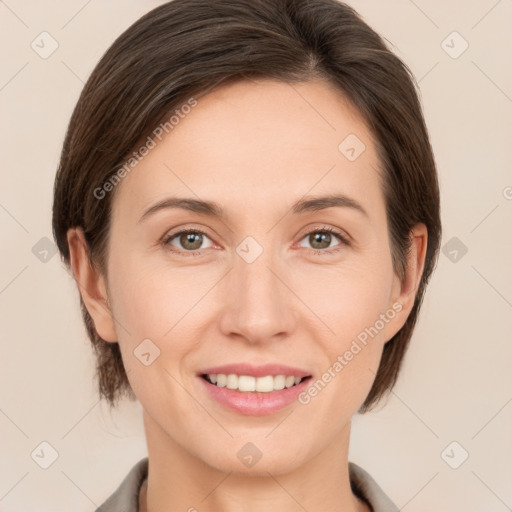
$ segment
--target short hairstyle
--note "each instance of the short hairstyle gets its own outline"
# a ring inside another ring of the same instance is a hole
[[[53,233],[63,260],[69,266],[70,256],[66,233],[71,227],[82,227],[88,246],[90,264],[105,275],[111,210],[115,189],[99,201],[95,192],[112,178],[137,146],[168,116],[191,98],[236,81],[267,78],[291,84],[321,78],[332,84],[356,107],[374,138],[382,172],[381,183],[385,200],[393,269],[402,278],[411,241],[410,230],[417,223],[424,223],[429,231],[425,265],[413,307],[404,325],[385,346],[374,383],[360,410],[365,412],[394,386],[417,319],[427,283],[437,259],[441,234],[439,191],[435,162],[412,72],[386,45],[382,37],[369,27],[352,7],[335,0],[174,0],[151,10],[119,36],[99,61],[84,87],[71,117],[64,142],[54,186]],[[123,394],[135,398],[126,374],[118,344],[101,340],[81,297],[83,319],[96,355],[99,393],[112,407]]]

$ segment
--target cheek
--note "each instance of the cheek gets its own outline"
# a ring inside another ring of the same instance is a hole
[[[184,400],[180,386],[175,382],[183,380],[181,366],[188,353],[193,350],[197,341],[194,337],[194,332],[187,320],[187,312],[197,300],[192,301],[183,284],[175,279],[163,279],[160,272],[139,267],[122,274],[112,275],[112,282],[116,284],[114,310],[117,320],[126,328],[116,327],[124,366],[132,389],[143,405],[153,411],[154,416],[158,416],[160,405],[169,403],[169,397],[174,397],[174,401]]]
[[[393,275],[390,261],[373,262],[355,261],[347,265],[334,266],[327,268],[311,268],[301,276],[292,276],[294,289],[311,311],[320,321],[320,329],[325,330],[327,339],[335,339],[342,343],[357,337],[360,333],[373,326],[388,309],[393,283]],[[379,323],[379,332],[383,330]]]
[[[222,299],[216,290],[212,294],[208,292],[219,279],[215,272],[200,271],[199,267],[172,267],[172,264],[145,257],[139,257],[135,254],[122,258],[113,255],[111,269],[109,276],[113,298],[113,311],[117,320],[116,327],[124,364],[134,391],[155,385],[155,379],[159,379],[158,390],[164,380],[169,385],[170,374],[178,378],[190,370],[188,356],[198,350],[202,339],[198,334],[202,326],[211,322],[212,303],[219,304]],[[145,367],[138,358],[141,352],[158,355],[154,363]]]
[[[370,389],[377,371],[386,338],[386,330],[396,315],[389,302],[393,283],[391,261],[383,260],[329,269],[322,269],[308,276],[296,289],[315,316],[316,320],[304,323],[304,328],[309,331],[309,336],[321,349],[325,357],[323,361],[324,371],[318,389],[326,382],[331,390],[323,396],[327,403],[333,400],[340,404],[346,403],[346,410],[356,409],[365,398]]]
[[[111,272],[109,279],[111,285],[117,319],[124,324],[129,332],[135,336],[161,339],[178,321],[186,312],[186,297],[191,295],[190,280],[184,279],[179,270],[173,271],[166,267],[152,264],[148,258],[138,258],[134,255],[124,258],[112,259]]]

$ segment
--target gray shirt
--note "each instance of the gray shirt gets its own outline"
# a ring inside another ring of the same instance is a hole
[[[148,458],[146,457],[138,462],[130,471],[118,488],[95,512],[138,512],[138,501],[139,491],[148,474]],[[368,473],[363,469],[350,461],[349,466],[349,474],[351,486],[353,491],[357,496],[368,504],[372,512],[399,512],[398,507],[386,496],[382,490]]]

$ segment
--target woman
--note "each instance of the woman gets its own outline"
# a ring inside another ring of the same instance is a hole
[[[84,321],[96,354],[100,393],[113,407],[123,394],[141,402],[148,452],[98,511],[332,510],[385,512],[398,510],[367,472],[347,460],[352,416],[368,410],[393,386],[416,321],[427,283],[435,265],[440,238],[439,193],[434,159],[411,72],[349,6],[333,0],[209,0],[174,0],[151,11],[122,34],[105,54],[86,83],[70,122],[55,183],[53,226],[57,244],[79,287]]]

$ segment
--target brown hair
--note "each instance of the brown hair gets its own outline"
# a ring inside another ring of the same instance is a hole
[[[115,190],[99,200],[94,192],[116,173],[137,145],[164,119],[193,96],[197,97],[221,85],[243,79],[268,78],[290,83],[322,78],[334,84],[357,108],[374,136],[383,171],[383,191],[385,196],[394,271],[403,277],[412,226],[420,222],[427,224],[428,242],[425,266],[412,310],[403,327],[385,346],[375,381],[361,409],[365,411],[395,384],[402,361],[416,322],[427,282],[434,268],[438,253],[441,233],[439,195],[435,163],[413,76],[408,67],[388,49],[382,38],[366,24],[352,8],[335,0],[174,0],[156,8],[134,23],[111,46],[94,69],[83,90],[72,115],[65,138],[54,188],[53,232],[62,257],[68,266],[70,261],[66,233],[71,227],[82,227],[88,244],[90,263],[105,274],[111,205]],[[124,367],[118,343],[110,343],[101,339],[81,298],[85,326],[96,353],[99,393],[113,406],[122,393],[134,398]]]

